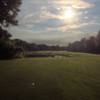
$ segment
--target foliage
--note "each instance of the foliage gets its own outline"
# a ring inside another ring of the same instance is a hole
[[[84,38],[79,41],[75,41],[74,43],[70,43],[67,48],[67,50],[71,51],[82,52],[95,53],[100,53],[100,30],[97,35],[98,36],[92,36],[89,38],[88,39]]]
[[[16,56],[16,52],[15,52],[17,47],[13,43],[10,39],[11,35],[10,34],[7,30],[7,27],[9,27],[9,25],[17,25],[17,22],[16,17],[18,13],[20,4],[21,4],[21,0],[0,0],[0,59],[3,58],[9,58],[14,57],[15,54]]]
[[[21,0],[0,0],[0,27],[8,27],[11,23],[13,25],[17,25],[17,20],[15,19],[19,10],[19,5],[21,4]]]

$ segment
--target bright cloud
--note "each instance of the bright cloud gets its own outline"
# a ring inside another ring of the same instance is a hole
[[[90,8],[94,6],[94,4],[91,4],[85,1],[81,0],[54,0],[53,2],[58,5],[62,5],[64,7],[65,6],[69,6],[70,4],[73,8],[80,9]]]

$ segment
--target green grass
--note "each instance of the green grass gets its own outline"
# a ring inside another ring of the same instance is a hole
[[[0,100],[100,100],[100,56],[96,55],[86,54],[77,53],[57,52],[52,52],[58,57],[48,57],[42,58],[44,57],[38,58],[26,58],[10,60],[5,60],[0,61]],[[47,52],[41,52],[44,53],[49,53]],[[60,58],[59,56],[60,54]]]

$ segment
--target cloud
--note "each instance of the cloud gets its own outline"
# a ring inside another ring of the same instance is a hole
[[[22,2],[27,2],[23,4],[21,14],[20,12],[20,17],[19,19],[21,24],[34,24],[38,22],[41,22],[42,19],[42,22],[48,19],[62,19],[62,17],[61,13],[66,10],[66,7],[70,5],[71,6],[76,9],[84,9],[88,8],[93,7],[93,4],[91,4],[85,1],[81,0],[55,0],[51,1],[47,0],[42,1],[40,0],[31,0],[29,1],[25,0]],[[30,6],[27,6],[28,5]]]
[[[87,2],[83,0],[54,0],[53,3],[58,5],[61,6],[61,5],[64,6],[72,6],[74,8],[79,9],[83,9],[90,8],[94,6],[94,4]]]
[[[19,21],[19,26],[15,27],[11,27],[11,28],[10,32],[12,33],[14,37],[21,38],[25,39],[26,40],[30,39],[35,41],[39,41],[43,43],[48,42],[48,43],[63,44],[66,42],[71,41],[77,39],[82,36],[82,31],[80,31],[80,29],[84,29],[84,27],[94,26],[92,25],[100,26],[99,22],[97,22],[97,18],[95,20],[95,22],[91,17],[98,17],[98,21],[100,16],[96,16],[98,12],[97,11],[98,7],[96,10],[96,15],[92,14],[93,10],[89,9],[90,8],[94,9],[95,7],[95,3],[91,2],[88,2],[88,0],[23,0],[23,3],[21,7],[21,12],[20,12],[18,17],[17,18]],[[73,21],[74,22],[69,23],[68,20],[63,18],[64,15],[62,13],[66,11],[66,9],[69,5],[70,6],[76,11],[76,15]],[[87,31],[90,31],[90,28],[89,30],[86,28]],[[90,12],[91,10],[91,15],[89,14]],[[95,13],[95,10],[94,11]],[[50,42],[51,41],[53,42]]]
[[[74,30],[86,27],[95,26],[100,26],[100,23],[96,23],[98,22],[91,20],[93,21],[87,22],[79,22],[71,24],[66,24],[66,23],[61,25],[57,27],[57,29],[63,32],[66,32],[72,30],[70,31]]]

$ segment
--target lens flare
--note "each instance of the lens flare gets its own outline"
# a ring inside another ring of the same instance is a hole
[[[73,20],[75,16],[75,12],[73,8],[71,7],[67,7],[63,13],[63,18],[69,20]]]

